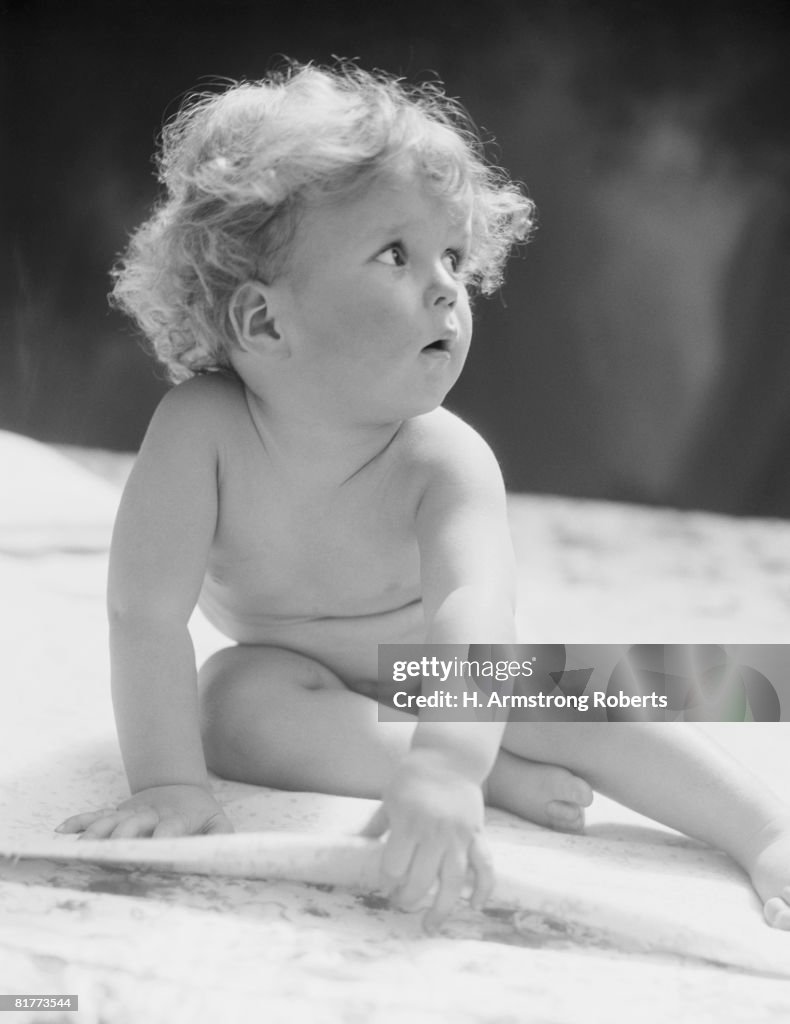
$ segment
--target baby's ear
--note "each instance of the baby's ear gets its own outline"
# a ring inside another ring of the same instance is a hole
[[[269,308],[266,285],[259,281],[247,281],[238,287],[231,297],[229,305],[229,317],[237,342],[244,352],[260,348],[261,344],[270,345],[272,341],[280,341],[280,336],[274,327],[274,321]]]

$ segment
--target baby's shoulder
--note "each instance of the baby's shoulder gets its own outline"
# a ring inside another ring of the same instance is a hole
[[[240,380],[229,374],[212,373],[202,374],[176,385],[168,391],[163,400],[176,409],[186,412],[194,412],[201,410],[208,412],[230,410],[244,400],[244,389]]]
[[[228,375],[216,373],[198,375],[177,385],[167,392],[156,411],[152,425],[171,430],[186,430],[195,435],[212,435],[221,434],[240,418],[245,407],[243,389],[241,383]]]
[[[441,407],[431,412],[408,421],[403,427],[403,456],[416,466],[421,466],[428,470],[437,471],[443,469],[462,469],[482,463],[497,463],[491,448],[479,433],[469,424],[448,410]]]
[[[420,493],[434,486],[448,487],[460,494],[479,487],[501,489],[502,477],[498,461],[489,445],[473,427],[456,415],[442,407],[427,414],[415,418],[404,424],[401,449],[404,468]]]
[[[140,454],[161,457],[167,453],[183,462],[198,463],[220,459],[228,446],[233,447],[236,436],[243,432],[244,393],[241,385],[231,378],[217,373],[213,373],[194,377],[177,385],[165,394],[151,419]]]

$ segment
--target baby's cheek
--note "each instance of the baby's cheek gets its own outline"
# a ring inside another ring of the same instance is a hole
[[[469,296],[465,287],[459,296],[457,303],[457,314],[460,324],[470,337],[472,332],[473,320]]]
[[[367,336],[372,329],[386,330],[392,324],[403,321],[403,311],[398,309],[390,302],[385,301],[373,291],[360,287],[347,297],[343,310],[339,312],[339,317],[345,324],[349,332],[359,336]]]
[[[457,309],[457,314],[460,334],[460,338],[465,344],[467,351],[472,338],[473,330],[473,319],[468,299],[465,299],[463,305]]]
[[[369,340],[378,338],[380,349],[391,349],[393,353],[403,348],[404,344],[416,344],[421,340],[418,332],[424,328],[417,318],[412,318],[405,310],[384,306],[371,309],[366,319],[368,327],[364,334]]]

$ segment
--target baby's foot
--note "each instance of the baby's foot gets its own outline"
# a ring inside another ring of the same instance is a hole
[[[790,930],[790,820],[785,819],[764,829],[762,834],[765,838],[747,866],[753,884],[762,901],[765,919],[771,926],[785,930]]]
[[[548,764],[533,762],[501,751],[488,782],[485,798],[489,804],[506,810],[534,823],[560,831],[582,832],[585,822],[584,808],[592,803],[593,791],[585,781],[564,768]]]

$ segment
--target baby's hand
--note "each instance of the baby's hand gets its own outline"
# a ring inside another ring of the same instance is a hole
[[[83,833],[82,838],[90,839],[152,837],[156,838],[185,836],[195,834],[222,833],[232,832],[233,828],[219,804],[207,790],[195,785],[171,785],[155,787],[140,791],[114,808],[79,814],[69,818],[57,827],[55,831],[65,833]]]
[[[364,831],[365,835],[379,835],[388,829],[390,834],[382,856],[383,889],[404,909],[416,905],[438,882],[438,888],[431,908],[423,921],[426,931],[432,932],[446,919],[461,896],[469,871],[473,872],[472,905],[480,909],[493,889],[493,870],[491,856],[483,833],[484,805],[481,787],[444,763],[439,756],[427,751],[409,754],[384,794],[382,806]]]

